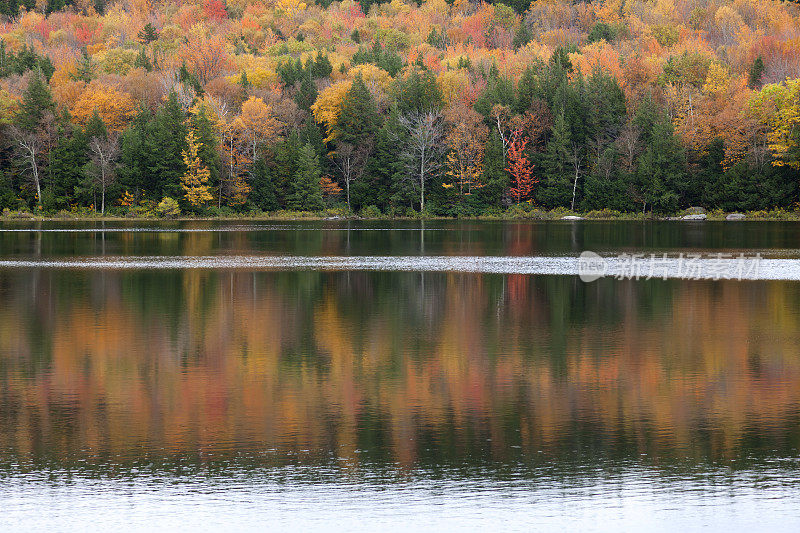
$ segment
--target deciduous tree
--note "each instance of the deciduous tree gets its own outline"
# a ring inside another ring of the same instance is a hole
[[[197,140],[193,130],[189,127],[186,139],[186,148],[182,153],[184,163],[187,169],[181,178],[182,186],[184,191],[184,196],[189,204],[195,208],[199,208],[204,206],[213,199],[208,182],[210,174],[209,170],[203,163],[199,156],[199,152],[202,147],[202,143]]]

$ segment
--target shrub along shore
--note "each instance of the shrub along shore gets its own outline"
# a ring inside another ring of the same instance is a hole
[[[272,212],[253,211],[244,213],[229,212],[211,216],[204,216],[182,213],[163,215],[155,213],[109,213],[102,215],[90,212],[63,212],[35,214],[29,211],[13,211],[6,209],[0,213],[0,221],[24,220],[41,221],[208,221],[216,220],[261,221],[328,220],[487,220],[573,221],[584,220],[594,221],[607,220],[674,221],[678,222],[719,221],[800,221],[800,210],[775,209],[729,213],[721,210],[703,211],[704,219],[690,218],[696,213],[697,207],[666,215],[608,210],[597,210],[582,212],[558,208],[550,210],[535,208],[523,209],[516,205],[506,210],[486,213],[478,216],[448,217],[410,211],[403,214],[385,214],[376,208],[367,208],[356,214],[343,209],[329,209],[321,211],[295,211],[283,210]]]

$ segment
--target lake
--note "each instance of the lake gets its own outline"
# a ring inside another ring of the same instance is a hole
[[[20,222],[0,222],[0,531],[268,530],[273,531],[533,531],[800,530],[800,225],[788,222],[656,222],[344,221]],[[707,274],[687,280],[676,262],[656,276],[608,276],[586,283],[579,275],[578,255],[589,250],[622,269],[625,257],[669,256],[672,262],[697,253]],[[748,280],[710,274],[715,257],[763,259],[763,270],[750,270]]]

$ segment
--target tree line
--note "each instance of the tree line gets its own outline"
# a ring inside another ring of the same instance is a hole
[[[248,67],[232,71],[228,54],[238,55],[236,45],[206,36],[197,50],[190,35],[182,44],[190,54],[176,63],[156,51],[168,28],[144,23],[127,55],[116,48],[93,54],[86,45],[66,68],[47,48],[0,43],[0,105],[0,208],[54,213],[64,211],[166,216],[325,210],[406,216],[421,212],[439,216],[477,216],[542,209],[670,213],[695,205],[732,211],[790,207],[797,202],[797,173],[800,168],[800,81],[794,78],[767,84],[773,60],[759,54],[739,73],[718,58],[688,49],[665,55],[656,76],[641,57],[608,60],[629,28],[596,20],[581,46],[571,43],[525,55],[534,48],[537,26],[502,4],[477,4],[469,13],[491,16],[495,26],[507,25],[510,50],[517,51],[512,65],[468,51],[452,54],[454,32],[433,26],[416,53],[406,54],[390,32],[369,32],[366,24],[344,33],[352,53],[343,60],[336,48],[289,49],[312,39],[307,30],[279,40],[272,70]],[[124,77],[107,74],[110,61],[129,61]],[[229,8],[210,1],[203,8],[223,21]],[[667,47],[675,37],[668,26],[654,33]],[[294,2],[286,10],[302,8]]]

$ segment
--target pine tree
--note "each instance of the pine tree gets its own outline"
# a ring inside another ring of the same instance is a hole
[[[157,182],[156,177],[150,174],[150,158],[153,157],[147,140],[152,130],[152,116],[149,111],[142,109],[134,119],[130,127],[123,132],[120,141],[120,153],[118,173],[120,183],[129,191],[133,191],[137,197],[142,193],[154,200],[162,198],[154,193]]]
[[[150,172],[157,182],[158,197],[169,196],[175,198],[181,197],[182,193],[180,178],[186,170],[183,160],[182,153],[186,148],[186,140],[187,130],[185,122],[185,115],[177,99],[177,94],[173,90],[167,100],[155,115],[151,128],[152,133],[146,142],[152,148],[151,165]]]
[[[279,208],[273,174],[265,159],[262,158],[257,160],[253,166],[251,183],[252,187],[252,191],[248,198],[251,203],[260,209],[265,212],[275,211]]]
[[[158,34],[153,25],[148,22],[140,32],[137,36],[140,42],[146,45],[158,39]]]
[[[186,144],[187,148],[182,152],[183,161],[187,169],[181,178],[181,182],[185,198],[190,205],[195,208],[202,207],[214,197],[210,194],[209,180],[210,172],[204,164],[199,156],[199,151],[202,147],[202,143],[197,141],[194,131],[189,128],[186,138]]]
[[[353,203],[356,207],[361,206],[373,205],[384,211],[389,207],[390,203],[405,205],[409,204],[403,193],[407,187],[407,183],[403,178],[404,167],[397,156],[397,145],[395,139],[402,134],[396,109],[392,109],[386,121],[376,133],[372,155],[369,159],[364,178],[354,183],[351,193]]]
[[[79,197],[82,191],[83,170],[88,161],[88,144],[86,136],[81,129],[73,126],[68,113],[65,109],[59,122],[56,135],[58,139],[49,156],[48,173],[50,177],[49,194],[53,209],[68,209],[73,202],[80,201],[85,205],[94,198]]]
[[[38,209],[43,209],[41,166],[42,167],[47,146],[45,140],[52,131],[46,127],[43,120],[48,113],[52,114],[55,108],[51,93],[38,73],[32,77],[25,91],[20,108],[13,121],[14,126],[11,131],[19,162],[30,172],[29,176],[35,189],[35,198]]]
[[[305,144],[300,150],[298,162],[298,168],[291,185],[291,192],[288,204],[290,208],[298,210],[313,211],[318,211],[324,209],[324,203],[320,186],[320,173],[319,158],[310,144]]]
[[[380,125],[380,120],[375,100],[359,74],[354,80],[351,87],[344,96],[332,134],[335,140],[335,149],[330,155],[344,179],[348,209],[351,209],[350,192],[352,182],[361,177],[368,163],[373,147],[375,135]]]
[[[75,73],[71,75],[72,79],[79,81],[90,82],[95,76],[96,66],[89,55],[87,51],[84,50],[77,64]]]
[[[354,144],[360,144],[369,141],[375,134],[380,126],[380,119],[375,100],[360,74],[354,79],[351,87],[344,96],[334,128],[334,138],[339,142]]]
[[[416,111],[423,112],[441,108],[443,102],[443,98],[435,77],[431,72],[426,70],[414,69],[408,77],[399,82],[399,87],[397,103],[399,112],[403,114]]]
[[[308,111],[310,107],[316,100],[318,93],[317,89],[310,76],[304,76],[296,93],[294,99],[300,108]]]
[[[520,25],[515,34],[512,44],[513,48],[516,50],[527,45],[532,39],[533,35],[524,19],[523,20]]]
[[[299,152],[305,143],[301,142],[299,134],[296,130],[292,130],[289,135],[275,146],[275,166],[273,178],[279,203],[285,205],[292,190],[291,184],[298,169]]]
[[[652,211],[664,213],[677,211],[682,196],[688,187],[686,168],[686,156],[678,138],[674,134],[674,130],[672,124],[666,115],[662,115],[654,124],[647,148],[638,160],[638,180],[646,200],[650,205]]]
[[[479,197],[484,205],[496,207],[500,207],[501,200],[509,185],[509,176],[505,169],[503,147],[502,141],[496,129],[493,128],[489,136],[485,150],[483,170],[483,175],[480,181],[485,184],[478,192]]]
[[[0,0],[0,15],[4,15],[9,18],[18,16],[19,12],[18,0]]]
[[[752,89],[758,88],[761,84],[761,82],[765,68],[763,60],[761,56],[758,56],[755,60],[749,71],[748,76],[748,86]]]
[[[107,127],[95,109],[91,118],[87,123],[85,130],[85,134],[87,138],[98,137],[96,138],[107,139],[108,135]]]
[[[65,7],[65,0],[47,0],[44,13],[48,15],[59,11]]]
[[[51,111],[55,111],[56,106],[49,89],[42,77],[38,75],[33,75],[23,95],[22,103],[14,121],[15,124],[22,129],[29,132],[35,132],[38,128],[46,112]]]
[[[544,156],[543,185],[539,189],[537,200],[546,207],[551,208],[569,205],[572,191],[569,168],[571,140],[571,134],[564,113],[558,113],[555,118],[551,138],[547,145],[546,152]]]
[[[142,68],[148,72],[153,71],[153,66],[148,56],[147,55],[144,47],[141,47],[137,56],[134,62],[134,66],[138,68]]]

